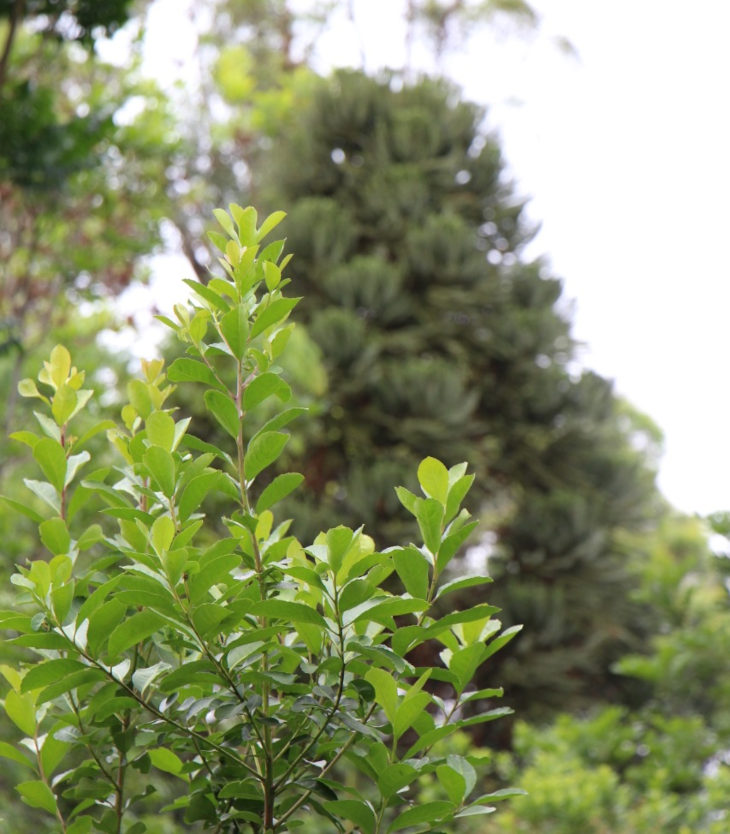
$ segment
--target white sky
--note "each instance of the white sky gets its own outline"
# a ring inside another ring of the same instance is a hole
[[[491,29],[478,32],[444,65],[447,73],[463,84],[468,98],[490,105],[489,123],[501,133],[504,151],[521,193],[531,198],[529,214],[543,226],[530,252],[546,254],[573,302],[574,335],[584,343],[584,364],[615,380],[617,390],[657,422],[665,433],[666,447],[659,483],[666,497],[681,510],[704,513],[729,508],[730,433],[724,424],[730,413],[730,388],[725,378],[730,334],[730,268],[727,261],[730,182],[730,107],[727,89],[730,78],[730,2],[710,0],[532,0],[543,20],[539,36],[501,39]],[[403,63],[403,39],[393,12],[400,0],[354,0],[369,66]],[[180,19],[180,0],[158,0],[149,41],[152,52],[178,45],[177,73],[182,71],[194,45],[183,33],[170,39],[170,20]],[[344,26],[321,42],[320,55],[336,64],[359,61],[359,45]],[[567,36],[579,57],[569,58],[555,47],[551,36]]]

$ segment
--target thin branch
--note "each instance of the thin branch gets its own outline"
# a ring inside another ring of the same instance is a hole
[[[13,44],[17,31],[18,25],[23,13],[25,4],[25,0],[15,0],[10,14],[8,31],[0,59],[0,95],[6,82],[8,64]]]

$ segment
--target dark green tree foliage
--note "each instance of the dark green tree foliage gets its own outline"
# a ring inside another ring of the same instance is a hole
[[[523,217],[523,205],[506,178],[498,142],[480,132],[482,113],[444,83],[425,79],[411,86],[343,71],[324,83],[273,147],[269,184],[271,197],[292,207],[286,226],[304,299],[297,312],[322,350],[332,393],[302,459],[292,463],[306,473],[306,512],[290,510],[317,529],[331,519],[364,519],[379,540],[408,540],[413,532],[403,526],[390,484],[407,480],[416,460],[429,452],[448,462],[466,459],[482,475],[480,499],[499,534],[488,544],[491,571],[504,573],[497,596],[506,624],[526,622],[525,633],[496,675],[523,709],[539,710],[611,691],[607,664],[630,643],[637,626],[636,613],[629,601],[628,553],[618,545],[622,529],[640,527],[654,510],[656,494],[646,455],[636,448],[654,439],[613,395],[610,382],[577,368],[568,319],[557,309],[562,287],[540,261],[528,262],[521,253],[533,231]]]

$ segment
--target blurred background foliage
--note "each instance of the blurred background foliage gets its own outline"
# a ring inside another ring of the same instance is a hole
[[[524,219],[525,202],[506,172],[509,149],[484,130],[484,110],[463,100],[449,79],[417,74],[411,61],[415,45],[430,51],[433,67],[477,25],[503,26],[516,38],[540,25],[534,9],[520,0],[411,0],[402,4],[405,65],[375,76],[351,68],[323,76],[315,71],[318,42],[339,20],[357,21],[348,1],[201,0],[188,8],[197,37],[195,85],[163,90],[140,70],[149,1],[0,0],[0,423],[0,491],[17,502],[35,501],[20,481],[30,471],[22,447],[6,435],[33,421],[32,409],[17,401],[16,387],[58,340],[67,344],[99,393],[97,415],[115,417],[132,356],[103,348],[98,332],[129,325],[114,312],[117,297],[149,276],[149,259],[171,235],[201,279],[214,262],[204,234],[211,208],[232,201],[288,211],[285,233],[294,256],[299,328],[285,368],[313,415],[292,442],[286,466],[305,473],[305,487],[287,508],[304,540],[330,524],[363,522],[382,547],[412,536],[391,487],[412,481],[416,461],[428,453],[451,463],[467,459],[478,475],[472,507],[482,518],[481,532],[459,567],[465,573],[487,570],[497,579],[484,595],[502,608],[504,624],[525,623],[521,637],[485,668],[480,687],[503,685],[517,721],[459,743],[492,748],[492,785],[518,784],[530,793],[458,832],[549,832],[553,834],[727,831],[730,620],[725,549],[730,523],[722,513],[705,522],[680,516],[664,501],[653,482],[662,444],[660,429],[615,394],[610,382],[581,365],[560,283],[547,262],[524,254],[535,229]],[[39,548],[17,511],[0,505],[3,576]],[[12,834],[44,830],[32,811],[13,798],[14,768],[7,762],[1,776],[3,828]],[[101,46],[121,28],[128,54],[121,66],[103,59]],[[215,434],[199,403],[180,393],[201,437]],[[157,816],[151,799],[148,830],[161,834],[181,829]],[[378,44],[361,43],[360,63]],[[181,347],[163,345],[171,358]],[[4,582],[3,606],[12,604]]]

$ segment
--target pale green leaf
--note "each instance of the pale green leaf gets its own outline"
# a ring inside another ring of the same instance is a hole
[[[179,775],[183,767],[183,763],[179,757],[172,751],[166,748],[154,748],[146,750],[149,756],[153,766],[159,770],[175,775]]]
[[[448,471],[442,462],[432,457],[427,457],[420,462],[417,472],[418,480],[426,496],[435,499],[442,505],[446,505],[448,493],[449,479]]]

